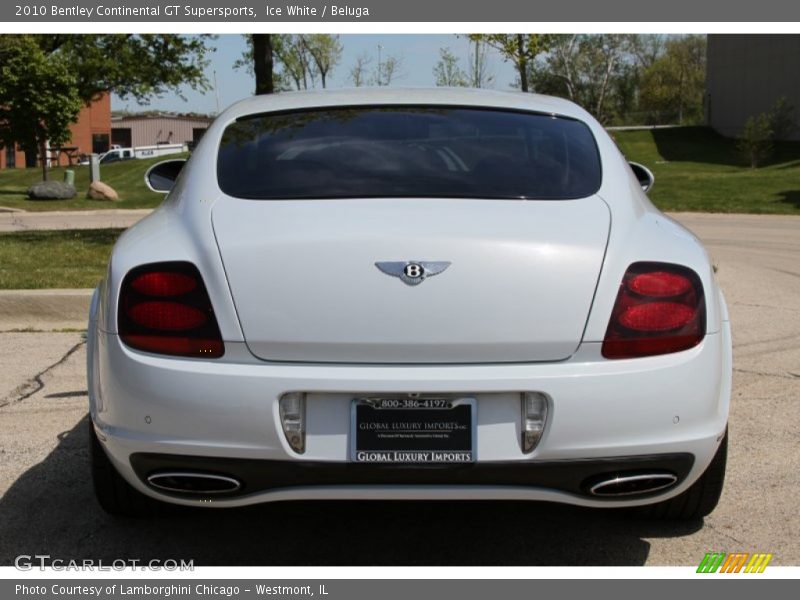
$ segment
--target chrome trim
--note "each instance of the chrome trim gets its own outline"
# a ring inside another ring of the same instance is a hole
[[[591,495],[604,497],[619,496],[628,496],[645,494],[664,489],[674,484],[678,478],[674,474],[668,473],[642,474],[641,475],[617,477],[602,481],[592,486],[589,490]],[[665,480],[664,483],[645,489],[629,492],[603,493],[598,491],[605,487],[614,486],[634,481],[640,481],[643,480]]]
[[[170,472],[159,472],[148,476],[147,480],[149,484],[158,489],[175,493],[206,495],[207,494],[218,494],[235,492],[241,489],[241,483],[236,479],[230,477],[196,472],[182,471],[172,471]],[[177,488],[161,484],[156,481],[160,478],[168,478],[166,477],[205,479],[227,482],[232,485],[230,489],[214,490],[189,490],[181,488]]]
[[[375,266],[383,273],[398,278],[407,285],[411,286],[415,286],[423,282],[426,278],[435,276],[447,269],[452,263],[448,261],[420,261],[413,260],[409,261],[383,261],[375,262]],[[409,273],[409,269],[414,269],[415,274]]]

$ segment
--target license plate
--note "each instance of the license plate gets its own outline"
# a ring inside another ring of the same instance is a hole
[[[461,464],[475,462],[476,417],[476,400],[472,398],[402,398],[358,398],[353,400],[351,412],[351,434],[350,439],[351,461],[362,463],[394,463]]]

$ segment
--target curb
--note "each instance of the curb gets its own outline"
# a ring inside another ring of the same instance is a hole
[[[42,290],[0,290],[0,331],[24,329],[46,330],[63,329],[86,329],[93,289],[44,289]]]
[[[128,228],[151,213],[153,209],[103,209],[74,211],[6,212],[0,208],[0,232],[8,232],[38,230],[98,229],[107,228]]]

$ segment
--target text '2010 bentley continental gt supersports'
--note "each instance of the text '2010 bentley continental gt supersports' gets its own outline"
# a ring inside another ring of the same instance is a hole
[[[608,508],[630,507],[655,518],[697,519],[713,511],[724,483],[731,376],[731,336],[726,306],[707,253],[694,235],[652,206],[645,193],[654,181],[647,168],[626,161],[607,132],[586,111],[565,100],[531,94],[474,90],[382,89],[275,94],[243,100],[218,116],[187,161],[166,161],[152,166],[145,177],[151,189],[169,193],[157,210],[121,235],[92,301],[88,332],[88,369],[94,487],[100,504],[113,515],[148,515],[164,503],[218,507],[297,499],[529,500]]]

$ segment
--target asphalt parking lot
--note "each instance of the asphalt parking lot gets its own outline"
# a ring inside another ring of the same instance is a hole
[[[192,559],[199,565],[697,565],[707,551],[772,552],[774,565],[800,565],[800,519],[797,514],[800,460],[800,217],[686,214],[677,216],[703,239],[713,259],[730,308],[734,339],[734,379],[727,483],[719,508],[706,520],[682,524],[644,522],[619,513],[539,504],[482,502],[401,503],[331,502],[279,504],[228,511],[183,511],[176,515],[143,521],[115,520],[105,515],[95,503],[89,481],[86,386],[84,372],[85,350],[80,333],[0,332],[0,565],[10,565],[18,554],[45,554],[64,559]]]

